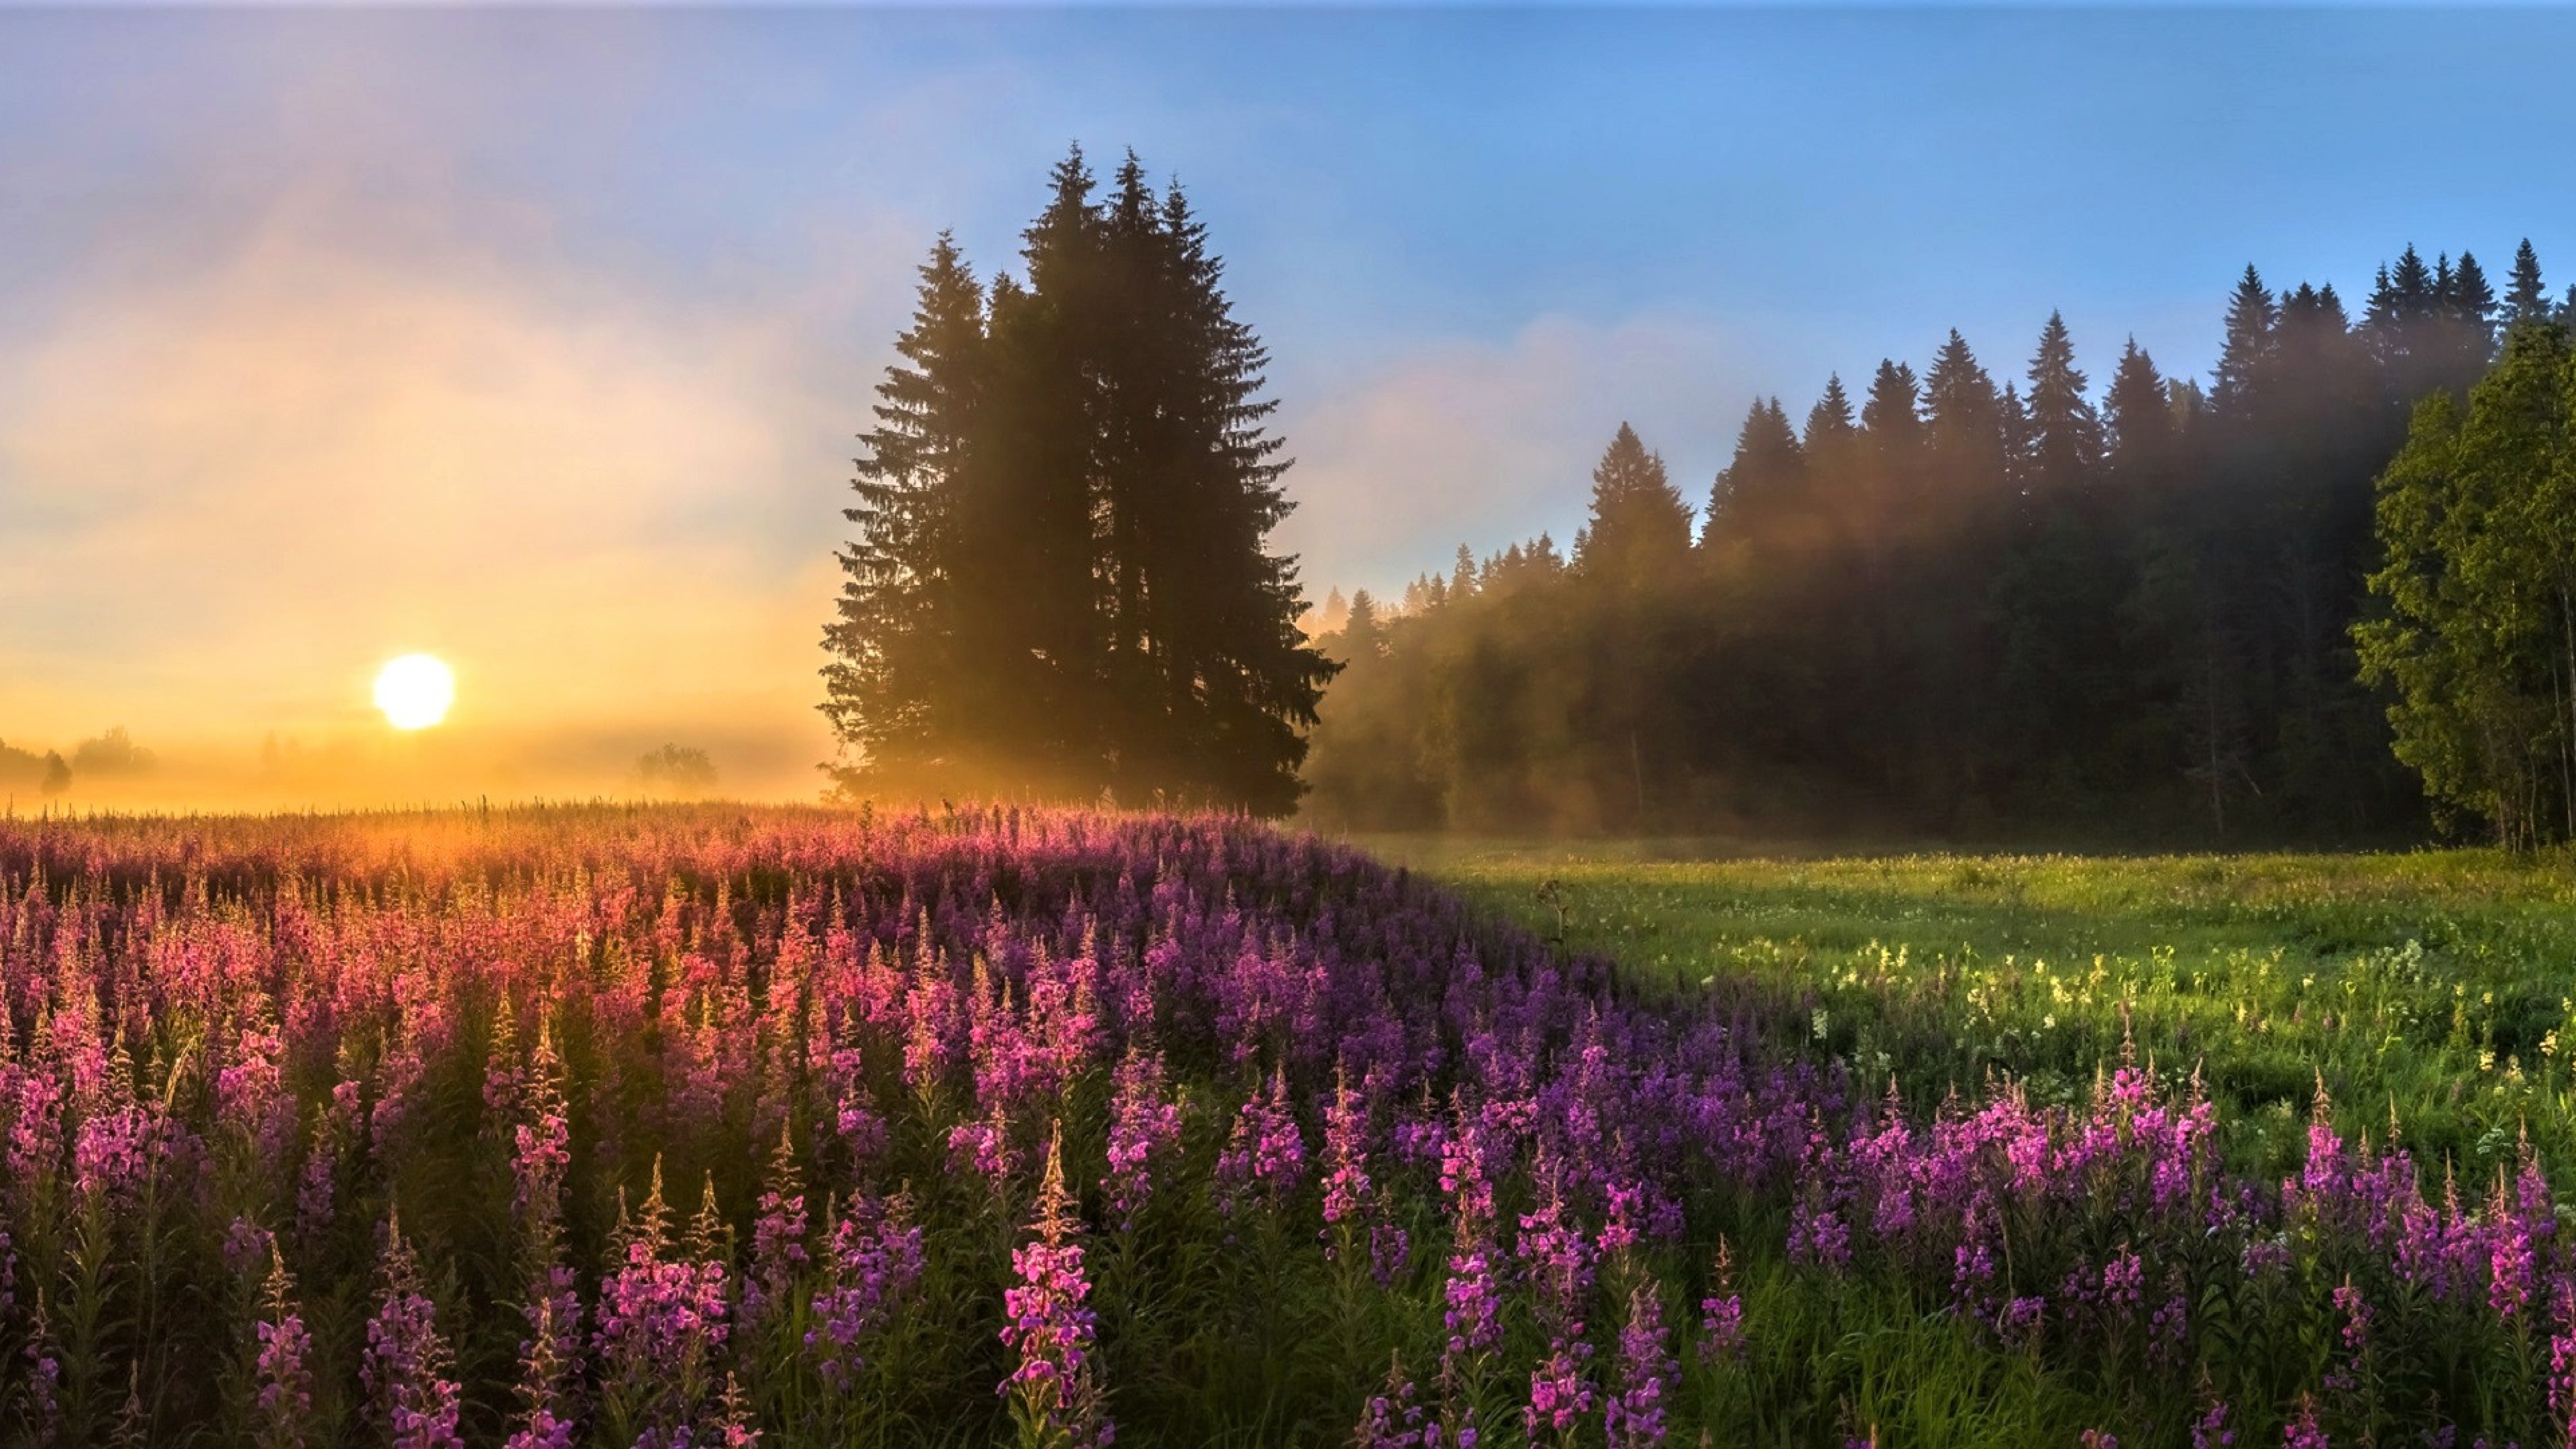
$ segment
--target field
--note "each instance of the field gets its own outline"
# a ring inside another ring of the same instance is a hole
[[[1396,837],[1367,842],[1382,858],[1421,870],[1568,949],[1611,957],[1644,981],[1761,984],[1822,1049],[1876,1080],[1893,1073],[1915,1101],[2009,1077],[2039,1101],[2077,1101],[2128,1046],[2167,1076],[2197,1070],[2222,1107],[2220,1131],[2232,1165],[2272,1177],[2299,1167],[2319,1086],[2345,1136],[2385,1135],[2392,1111],[2419,1161],[2450,1162],[2477,1181],[2514,1162],[2525,1133],[2550,1168],[2575,1170],[2576,858],[2453,851],[2374,855],[2093,857],[1915,856],[1827,859],[1712,859],[1688,842],[1575,850]]]
[[[988,810],[905,816],[703,808],[321,818],[0,822],[0,1442],[766,1444],[1956,1445],[2563,1444],[2576,1399],[2576,1296],[2551,1184],[2566,1163],[2567,868],[2481,857],[2097,861],[1972,859],[1696,864],[1372,841],[1378,855],[1222,820]]]

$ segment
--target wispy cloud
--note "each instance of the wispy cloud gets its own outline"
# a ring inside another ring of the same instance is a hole
[[[1732,424],[1751,397],[1761,363],[1712,322],[1667,314],[1597,324],[1566,316],[1543,316],[1502,342],[1451,341],[1414,349],[1289,412],[1283,423],[1299,462],[1290,477],[1301,506],[1282,531],[1312,589],[1397,586],[1425,567],[1440,567],[1461,541],[1481,554],[1548,529],[1566,546],[1585,513],[1591,468],[1621,421],[1630,421],[1666,458],[1685,497],[1699,501],[1732,444]]]

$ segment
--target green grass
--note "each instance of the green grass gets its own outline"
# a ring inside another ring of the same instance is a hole
[[[2575,1180],[2576,857],[2435,851],[2398,854],[2109,857],[1922,855],[1822,859],[1724,858],[1694,842],[1543,844],[1377,836],[1361,843],[1577,950],[1609,955],[1639,988],[1750,990],[1780,1031],[1799,1031],[1870,1079],[1892,1077],[1913,1102],[2011,1077],[2043,1100],[2075,1100],[2127,1048],[2171,1078],[2198,1071],[2221,1105],[2225,1147],[2240,1167],[2277,1174],[2301,1160],[2310,1105],[2322,1081],[2341,1127],[2385,1141],[2392,1113],[2422,1163],[2450,1161],[2474,1188],[2511,1161],[2526,1130],[2558,1182]]]

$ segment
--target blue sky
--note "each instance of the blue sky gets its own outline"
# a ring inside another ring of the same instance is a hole
[[[1832,368],[1856,383],[1886,354],[1919,362],[1956,325],[1997,373],[2018,372],[2049,309],[2062,307],[2097,382],[2131,332],[2172,370],[2207,370],[2225,292],[2248,260],[2276,283],[2334,280],[2357,304],[2375,264],[2409,241],[2503,265],[2528,234],[2559,287],[2576,278],[2575,116],[2553,82],[2576,47],[2576,15],[2527,10],[1278,10],[0,13],[0,518],[0,606],[47,625],[0,647],[0,737],[89,731],[233,680],[226,727],[332,728],[347,692],[331,662],[397,633],[487,655],[529,730],[578,718],[593,736],[732,720],[780,761],[812,751],[811,669],[851,442],[930,235],[951,225],[984,271],[1007,265],[1050,163],[1077,138],[1106,163],[1124,146],[1189,185],[1229,264],[1238,309],[1270,342],[1300,512],[1282,532],[1315,584],[1389,586],[1451,552],[1577,523],[1591,457],[1625,417],[1701,497],[1751,396],[1775,391],[1800,413]],[[659,652],[607,643],[639,609]],[[595,679],[559,662],[577,644],[614,658]]]

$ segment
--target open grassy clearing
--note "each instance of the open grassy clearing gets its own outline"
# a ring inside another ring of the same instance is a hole
[[[2222,1141],[2236,1165],[2270,1174],[2295,1168],[2320,1078],[2344,1133],[2385,1140],[2391,1111],[2422,1162],[2449,1160],[2476,1186],[2512,1160],[2524,1130],[2554,1171],[2576,1162],[2569,1093],[2576,1067],[2576,859],[2464,851],[2392,854],[2109,857],[1922,855],[1838,858],[1706,858],[1715,848],[1690,842],[1518,843],[1393,836],[1365,842],[1380,858],[1417,868],[1567,947],[1613,956],[1633,981],[1689,985],[1727,974],[1768,984],[1784,1020],[1801,1017],[1818,1045],[1870,1076],[1893,1075],[1910,1100],[2014,1076],[2040,1101],[2075,1100],[2130,1039],[2166,1080],[2198,1070],[2222,1106]]]

